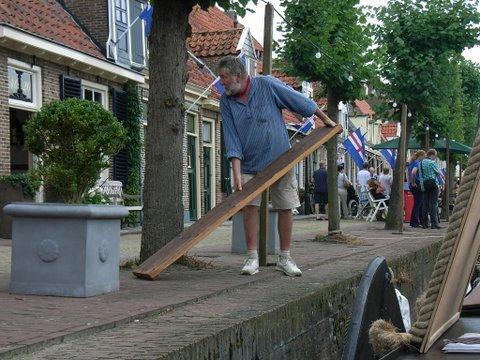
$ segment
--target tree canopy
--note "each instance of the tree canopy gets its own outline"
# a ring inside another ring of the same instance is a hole
[[[279,53],[280,58],[283,62],[285,71],[308,81],[320,81],[340,96],[340,100],[354,99],[359,96],[362,81],[370,77],[369,65],[370,59],[368,50],[372,43],[372,39],[369,35],[371,27],[367,23],[367,19],[359,5],[359,0],[294,0],[282,2],[288,23],[284,23],[279,27],[284,33],[284,40]]]
[[[440,89],[438,85],[455,77],[455,71],[451,65],[453,57],[457,57],[465,49],[478,44],[480,15],[477,9],[478,0],[391,0],[386,7],[382,7],[376,15],[380,23],[376,26],[377,61],[379,73],[386,85],[383,89],[389,97],[403,103],[407,103],[409,107],[418,111],[436,104],[444,89]]]

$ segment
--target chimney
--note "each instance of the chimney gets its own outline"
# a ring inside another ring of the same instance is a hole
[[[238,26],[238,21],[236,12],[232,10],[228,10],[227,12],[226,10],[226,15],[233,20],[234,24],[234,28],[237,28]]]

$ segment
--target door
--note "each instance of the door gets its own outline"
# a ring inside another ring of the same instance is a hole
[[[212,202],[211,200],[212,196],[212,185],[211,187],[212,181],[212,147],[203,147],[203,171],[204,193],[204,209],[205,213],[212,209]]]
[[[25,172],[33,167],[33,157],[24,147],[25,135],[24,137],[23,127],[26,123],[28,119],[33,113],[28,111],[12,108],[10,108],[10,167],[11,173]]]
[[[189,202],[189,212],[190,220],[194,220],[198,219],[197,188],[197,177],[196,156],[197,158],[196,149],[196,137],[188,135],[187,138],[187,166],[188,180]]]

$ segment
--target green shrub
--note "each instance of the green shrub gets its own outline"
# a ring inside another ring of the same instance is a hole
[[[20,186],[24,195],[30,199],[34,199],[36,193],[40,187],[42,181],[34,174],[29,172],[27,173],[19,173],[3,176],[0,177],[0,181],[5,181],[14,187],[16,186]]]
[[[86,204],[98,204],[107,205],[111,203],[109,198],[106,196],[102,194],[98,193],[94,193],[92,194],[88,194],[84,196],[83,203]]]
[[[125,131],[118,120],[98,103],[91,101],[72,98],[62,101],[54,101],[46,105],[28,121],[25,127],[26,140],[25,147],[34,154],[40,157],[37,173],[44,179],[47,189],[53,191],[58,200],[68,203],[82,203],[86,194],[94,185],[99,176],[100,172],[109,166],[108,159],[122,148],[126,136]]]

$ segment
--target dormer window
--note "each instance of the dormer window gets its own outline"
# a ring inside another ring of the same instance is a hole
[[[109,0],[109,39],[107,43],[107,49],[108,57],[114,59],[117,63],[137,68],[142,68],[146,66],[146,40],[143,20],[137,18],[138,16],[146,6],[146,1],[136,0]]]

